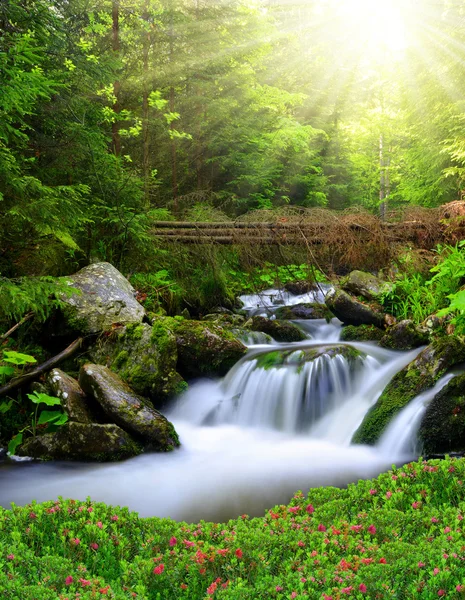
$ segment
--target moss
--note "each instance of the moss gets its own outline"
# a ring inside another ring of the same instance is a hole
[[[284,320],[305,319],[325,319],[328,323],[335,315],[330,311],[326,305],[317,303],[303,303],[292,306],[284,306],[279,308],[275,313],[276,319]]]
[[[384,390],[377,402],[369,411],[354,436],[352,442],[357,443],[374,445],[391,420],[417,395],[432,387],[436,382],[450,367],[465,361],[465,346],[458,338],[451,337],[441,340],[437,340],[420,353],[416,359],[396,375]]]
[[[271,320],[264,317],[256,316],[252,318],[252,324],[249,326],[251,330],[263,332],[273,337],[276,341],[283,342],[289,342],[302,341],[306,339],[306,335],[297,327],[293,324],[286,321],[276,320]]]
[[[379,341],[385,335],[384,331],[373,325],[348,325],[348,326],[343,327],[340,340],[345,341]]]
[[[281,351],[275,351],[264,354],[257,357],[257,366],[264,369],[264,370],[268,370],[278,365],[282,365],[284,361],[283,354]]]
[[[423,330],[415,325],[412,320],[404,320],[390,328],[386,335],[381,339],[380,344],[383,347],[396,350],[407,350],[415,348],[428,343],[429,336],[427,331]]]
[[[125,328],[125,333],[128,338],[129,339],[136,340],[140,340],[143,338],[145,329],[143,325],[139,323],[135,323],[131,324],[128,324]]]

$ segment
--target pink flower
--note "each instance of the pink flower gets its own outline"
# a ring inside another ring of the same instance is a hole
[[[176,536],[175,538],[174,536],[170,538],[169,542],[169,546],[172,547],[176,545],[177,541]]]
[[[216,590],[217,586],[217,583],[213,582],[207,589],[207,593],[210,595],[213,595]]]
[[[419,562],[418,565],[419,568],[421,568],[425,566],[425,563],[421,562]]]
[[[392,492],[391,491],[387,491],[389,492],[386,492],[386,497],[389,498],[392,496]]]
[[[323,595],[323,600],[333,600],[332,596],[331,596],[324,594]]]
[[[163,573],[164,569],[164,565],[162,562],[161,564],[154,568],[153,573],[158,575],[162,573]]]
[[[70,541],[76,545],[76,546],[80,544],[80,540],[79,538],[75,538]]]
[[[383,556],[382,558],[380,558],[378,562],[380,563],[378,564],[386,564],[387,561],[386,560]]]
[[[96,523],[97,527],[99,527],[101,530],[103,527],[103,525],[101,521],[99,521]]]
[[[354,525],[350,527],[350,529],[358,533],[363,527],[362,525]]]
[[[421,506],[421,502],[419,501],[415,501],[417,502],[413,502],[411,506],[412,506],[413,509],[417,509]]]
[[[362,593],[366,593],[367,589],[366,585],[362,583],[362,584],[359,585],[359,589]]]
[[[65,584],[68,586],[72,584],[73,582],[73,577],[71,576],[67,576],[65,580]]]
[[[440,572],[440,569],[436,567],[435,569],[434,567],[433,574],[436,575]]]
[[[375,495],[377,494],[377,490],[375,489],[370,489],[369,491],[370,495]]]
[[[236,555],[239,559],[242,558],[243,554],[242,550],[240,549],[236,549],[235,553]]]
[[[314,511],[315,510],[312,504],[308,504],[306,507],[306,512],[310,514],[312,514]]]
[[[111,521],[118,521],[119,519],[120,518],[116,515],[112,515],[114,516],[111,516]]]
[[[187,540],[183,540],[183,544],[184,543],[186,547],[191,547],[195,546],[195,542],[194,542]]]
[[[9,554],[7,557],[8,560],[14,560],[14,554]]]
[[[99,546],[98,544],[94,542],[95,543],[91,543],[90,546],[91,549],[96,550],[100,547]]]
[[[317,529],[318,529],[319,532],[324,532],[326,531],[326,527],[322,524],[319,524]]]
[[[279,586],[276,586],[275,590],[278,592],[283,591],[283,587]]]
[[[436,523],[440,521],[436,518],[436,517],[432,517],[431,520],[432,523]]]
[[[291,594],[291,599],[295,599],[297,596],[297,592],[293,591]]]
[[[90,513],[92,513],[94,509],[92,508],[94,507],[89,506],[91,507],[88,507],[87,511]]]
[[[343,588],[341,589],[341,593],[345,594],[350,595],[353,589],[353,586],[348,586],[350,587]]]
[[[304,547],[305,545],[305,543],[301,540],[299,540],[298,545],[300,547]]]
[[[300,507],[298,506],[294,507],[289,507],[288,511],[294,514],[296,514],[300,509]]]
[[[91,581],[81,578],[79,580],[81,584],[82,587],[90,586],[91,585]]]
[[[460,584],[456,586],[456,591],[459,592],[465,591],[465,586]]]
[[[439,590],[438,591],[438,596],[444,596],[446,595],[446,591],[442,589],[441,589]]]
[[[374,525],[370,525],[368,528],[368,532],[373,535],[376,533],[376,527]]]
[[[308,580],[304,577],[303,577],[299,580],[303,583],[304,583]]]
[[[457,517],[457,518],[459,521],[463,520],[464,516],[463,518],[463,515],[459,514]]]
[[[444,533],[447,533],[451,532],[451,528],[450,527],[446,527],[445,529],[444,527]]]

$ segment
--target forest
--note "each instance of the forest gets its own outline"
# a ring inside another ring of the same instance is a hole
[[[465,598],[463,527],[465,495],[465,4],[458,0],[0,0],[0,595],[3,600],[94,600],[98,598],[157,600],[300,600]]]

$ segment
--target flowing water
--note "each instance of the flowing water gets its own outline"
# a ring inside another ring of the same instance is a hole
[[[308,340],[291,344],[254,344],[222,381],[203,380],[191,384],[187,393],[176,401],[166,416],[174,422],[183,446],[170,454],[146,454],[117,464],[38,463],[34,462],[6,463],[0,466],[0,505],[19,504],[54,499],[60,496],[84,499],[88,496],[95,500],[127,506],[145,516],[156,515],[188,520],[208,519],[220,521],[241,514],[258,515],[277,503],[286,503],[295,491],[323,485],[341,486],[358,479],[374,477],[392,465],[414,457],[416,433],[425,405],[446,381],[442,380],[435,390],[418,397],[392,422],[376,448],[351,445],[350,440],[365,415],[392,377],[418,355],[419,350],[403,353],[384,350],[371,343],[339,343],[340,324],[321,321],[301,322],[308,335]],[[249,311],[269,311],[283,300],[275,290],[264,296],[247,298]],[[288,296],[284,299],[289,304],[312,300]],[[360,350],[358,358],[349,348]]]

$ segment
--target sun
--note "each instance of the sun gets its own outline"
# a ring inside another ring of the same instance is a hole
[[[409,33],[408,14],[406,8],[409,0],[336,0],[335,8],[343,19],[349,34],[356,37],[356,42],[368,53],[372,52],[385,55],[388,60],[394,55],[403,54],[409,45]]]

